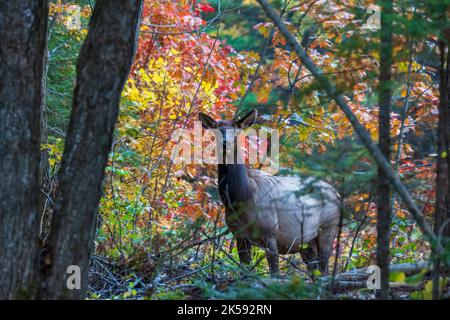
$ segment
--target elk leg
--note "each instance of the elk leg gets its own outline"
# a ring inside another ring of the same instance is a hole
[[[300,250],[300,252],[303,262],[307,265],[308,269],[308,270],[312,271],[318,269],[319,267],[319,261],[317,243],[317,239],[314,239],[314,240],[310,242],[308,248]]]
[[[251,244],[250,242],[247,238],[243,237],[237,237],[236,240],[238,253],[241,264],[242,263],[247,265],[251,263]]]
[[[334,240],[337,236],[338,228],[334,226],[328,228],[324,228],[318,237],[318,244],[319,262],[319,266],[320,270],[324,275],[328,274],[328,266],[329,258],[331,254],[333,247]]]
[[[279,258],[277,244],[276,239],[272,238],[269,238],[267,242],[267,248],[266,255],[269,265],[270,272],[272,276],[275,276],[279,274]]]

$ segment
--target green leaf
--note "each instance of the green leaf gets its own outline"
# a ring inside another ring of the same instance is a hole
[[[413,285],[421,283],[423,280],[424,275],[423,273],[419,273],[419,274],[409,276],[406,280],[406,283]]]

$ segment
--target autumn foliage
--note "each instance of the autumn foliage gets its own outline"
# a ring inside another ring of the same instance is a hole
[[[234,115],[243,97],[250,95],[268,112],[263,125],[280,129],[287,142],[282,145],[282,166],[302,172],[306,169],[292,155],[291,149],[296,149],[310,156],[327,151],[353,133],[351,127],[334,103],[315,90],[315,81],[270,22],[263,21],[252,26],[264,40],[271,57],[261,56],[261,52],[237,52],[220,37],[221,25],[217,22],[216,9],[206,2],[176,1],[145,1],[137,56],[123,95],[123,101],[105,186],[106,192],[101,205],[103,224],[100,234],[103,241],[99,248],[125,253],[132,247],[153,244],[148,250],[160,250],[170,239],[164,236],[186,224],[202,219],[213,221],[221,214],[221,206],[211,189],[214,185],[215,168],[196,165],[175,165],[171,159],[171,152],[176,142],[170,139],[174,131],[181,128],[191,128],[199,110],[220,117],[229,118]],[[317,65],[332,76],[360,121],[366,126],[373,138],[377,138],[376,74],[378,54],[373,31],[361,29],[363,22],[344,1],[309,1],[288,5],[282,13],[304,23],[303,33],[299,33],[306,51]],[[395,38],[394,49],[396,54],[394,77],[398,83],[391,120],[393,137],[403,137],[411,132],[420,137],[436,120],[437,88],[429,73],[429,67],[421,65],[413,58],[425,48],[420,46],[408,49],[409,34]],[[362,189],[348,191],[345,201],[351,212],[349,229],[343,232],[350,237],[359,224],[365,224],[357,242],[365,248],[356,264],[363,265],[374,260],[374,255],[376,210],[371,188],[367,185]],[[394,145],[394,153],[399,152],[392,164],[407,181],[412,169],[416,173],[410,177],[422,186],[415,189],[415,195],[423,204],[425,214],[432,215],[434,166],[431,157],[414,160],[414,148],[403,138],[397,138]],[[419,236],[401,204],[395,197],[395,213],[400,222],[391,239],[400,246],[405,245],[405,253],[415,257],[416,247],[410,248],[406,239]],[[348,168],[349,172],[370,166],[371,160],[362,152]],[[304,12],[315,18],[315,22],[302,18]],[[341,253],[349,250],[350,243],[344,243]],[[294,32],[299,27],[289,22],[288,27]],[[353,44],[352,49],[346,51],[339,48]],[[125,247],[117,251],[117,243]]]

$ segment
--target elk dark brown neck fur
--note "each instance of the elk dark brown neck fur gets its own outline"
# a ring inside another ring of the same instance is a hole
[[[243,164],[218,164],[218,178],[219,184],[218,188],[221,199],[227,209],[236,209],[239,205],[247,202],[252,199],[252,195],[246,166]]]

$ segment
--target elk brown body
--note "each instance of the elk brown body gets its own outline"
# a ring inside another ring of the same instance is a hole
[[[246,264],[251,262],[251,245],[255,244],[265,249],[271,273],[276,275],[279,271],[279,254],[300,253],[305,263],[311,268],[319,267],[323,274],[327,272],[329,258],[337,233],[339,221],[339,195],[330,185],[323,181],[311,177],[303,178],[292,176],[273,176],[260,170],[248,169],[246,165],[237,163],[228,164],[224,163],[218,164],[218,185],[220,197],[225,207],[225,219],[228,227],[236,238],[240,261]],[[201,113],[199,117],[204,128],[232,132],[247,128],[254,123],[257,111],[253,110],[239,120],[216,121],[206,115]],[[231,138],[223,136],[224,140]]]

